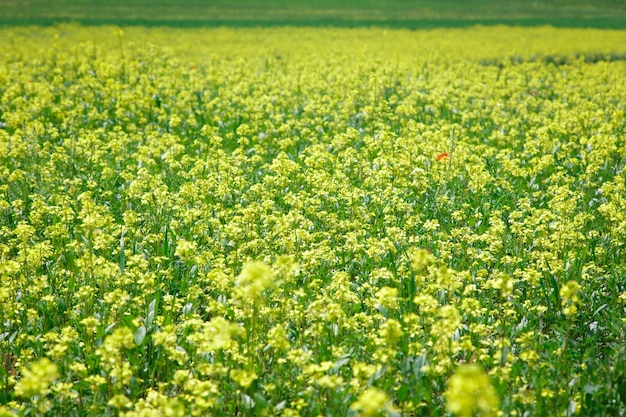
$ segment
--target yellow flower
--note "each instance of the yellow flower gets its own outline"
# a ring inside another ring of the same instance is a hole
[[[274,273],[270,267],[262,262],[252,261],[245,264],[235,283],[236,287],[236,293],[242,300],[250,302],[258,302],[264,291],[272,286]]]
[[[15,414],[12,412],[10,412],[8,408],[4,406],[0,406],[0,417],[13,417],[17,414]]]
[[[255,373],[250,371],[235,369],[231,369],[229,373],[230,377],[240,386],[243,388],[248,388],[259,376]]]
[[[32,397],[36,395],[44,396],[51,392],[49,388],[53,381],[57,379],[59,375],[57,366],[51,362],[48,358],[43,358],[33,363],[32,362],[30,369],[22,369],[22,379],[15,385],[15,394],[22,397]]]
[[[503,298],[506,298],[511,295],[514,287],[514,282],[513,278],[509,275],[505,273],[500,273],[489,283],[492,288],[500,290],[500,293]]]
[[[369,417],[380,415],[384,412],[387,407],[388,399],[386,393],[374,387],[371,387],[362,393],[357,400],[349,407],[358,412],[358,416]]]
[[[475,415],[484,416],[496,416],[499,406],[499,401],[495,391],[488,377],[484,372],[481,367],[475,364],[461,366],[448,382],[448,389],[444,394],[447,404],[448,411],[462,417],[471,417]]]
[[[416,271],[420,271],[425,268],[434,263],[435,257],[426,249],[415,249],[409,254],[412,268]]]
[[[383,287],[375,293],[378,308],[383,308],[389,310],[398,308],[398,300],[397,302],[398,294],[398,289],[390,287]]]
[[[288,341],[285,327],[281,325],[277,325],[270,329],[268,333],[268,344],[278,350],[288,350],[290,347],[289,339]]]
[[[574,315],[577,313],[578,305],[582,304],[579,294],[581,287],[576,281],[570,281],[563,286],[562,286],[559,292],[561,299],[561,304],[564,315],[569,317]]]
[[[176,246],[175,255],[179,257],[184,261],[193,261],[193,257],[197,254],[197,243],[183,239],[179,239]]]

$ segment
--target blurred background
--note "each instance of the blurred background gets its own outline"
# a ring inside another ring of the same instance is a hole
[[[282,25],[305,26],[378,26],[412,28],[437,27],[459,27],[480,24],[504,24],[530,26],[545,25],[568,27],[626,28],[626,0],[383,0],[108,0],[0,0],[0,25],[13,25],[34,24],[47,25],[63,22],[77,22],[85,24],[160,25],[187,27],[210,26],[275,26]]]

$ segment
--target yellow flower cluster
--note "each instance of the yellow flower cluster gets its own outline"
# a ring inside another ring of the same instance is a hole
[[[448,410],[456,415],[464,417],[481,416],[495,416],[499,407],[499,402],[494,389],[487,376],[479,366],[475,365],[466,365],[459,368],[455,374],[450,379],[448,383],[448,388],[445,394]]]
[[[616,389],[624,378],[626,240],[626,31],[496,27],[414,31],[403,30],[310,28],[200,29],[60,26],[0,29],[0,384],[0,414],[37,415],[203,416],[208,415],[304,416],[335,415],[618,415],[626,413],[624,399]]]

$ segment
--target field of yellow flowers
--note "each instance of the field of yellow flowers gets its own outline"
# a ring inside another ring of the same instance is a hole
[[[626,48],[626,31],[496,27],[422,30],[300,28],[214,29],[119,28],[62,26],[0,28],[0,415],[109,416],[444,416],[618,415],[626,413]]]

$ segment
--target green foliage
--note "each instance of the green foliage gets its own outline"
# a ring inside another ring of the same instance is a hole
[[[151,0],[112,0],[104,2],[97,0],[14,0],[0,2],[0,25],[40,24],[47,25],[62,22],[79,22],[84,24],[161,25],[180,26],[184,27],[215,26],[321,26],[361,27],[380,26],[403,28],[446,27],[462,27],[480,24],[502,24],[532,26],[547,25],[570,27],[625,28],[626,10],[623,2],[614,0],[583,1],[573,0],[528,1],[524,0],[412,0],[230,0],[183,0],[166,2]]]

